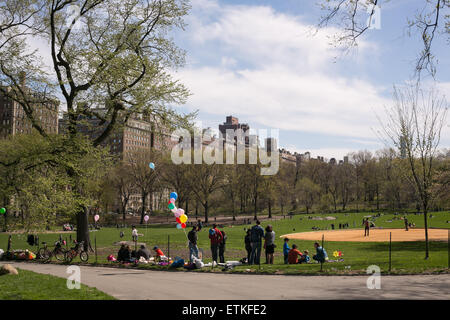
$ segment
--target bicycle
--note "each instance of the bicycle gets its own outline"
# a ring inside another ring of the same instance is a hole
[[[55,248],[52,250],[49,249],[46,242],[42,242],[42,243],[45,247],[39,249],[38,254],[39,258],[43,260],[43,262],[49,262],[54,255],[58,261],[63,261],[65,256],[65,249],[62,247],[60,242],[59,241],[55,243]]]
[[[80,241],[82,242],[75,242],[75,247],[70,249],[65,252],[64,259],[67,263],[70,263],[78,254],[82,262],[87,262],[89,258],[89,257],[88,253],[84,250],[84,241]]]

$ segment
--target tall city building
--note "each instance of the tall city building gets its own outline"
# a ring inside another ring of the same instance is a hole
[[[4,138],[9,135],[28,134],[32,132],[33,128],[31,123],[22,107],[18,102],[7,95],[0,93],[0,137]],[[36,97],[36,102],[32,104],[33,116],[44,131],[50,134],[58,134],[58,114],[59,102],[56,98],[48,99],[43,102],[34,94],[29,90],[31,98]],[[23,87],[26,91],[27,87]]]
[[[162,150],[169,150],[174,143],[171,140],[170,132],[166,132],[163,128],[156,126],[157,121],[151,121],[151,119],[140,114],[130,116],[125,125],[117,128],[100,144],[109,147],[111,153],[117,155],[122,159],[126,159],[134,153],[150,151],[151,149]],[[102,120],[94,116],[90,117],[80,116],[77,126],[79,131],[93,139],[95,139],[102,134],[109,122],[102,123]],[[67,114],[60,121],[60,132],[64,132],[68,125]],[[95,109],[96,113],[101,115],[105,113],[106,109]]]
[[[101,144],[102,146],[109,147],[112,154],[117,155],[118,158],[126,161],[133,158],[134,155],[139,152],[149,152],[153,149],[161,151],[166,151],[170,152],[172,146],[178,142],[171,141],[171,133],[163,127],[159,125],[157,120],[141,114],[134,114],[128,120],[125,125],[119,127],[112,132]],[[88,117],[84,116],[80,116],[77,122],[78,131],[94,139],[101,135],[107,127],[108,121],[102,124],[102,120],[95,116]],[[160,209],[161,200],[162,195],[165,191],[149,194],[146,199],[146,211]],[[137,192],[131,195],[126,209],[130,209],[136,212],[140,211],[142,204],[142,199],[141,194]],[[67,114],[59,121],[60,132],[64,133],[67,128],[68,123]],[[94,109],[95,113],[101,116],[106,113],[106,109]],[[113,211],[119,211],[119,200],[112,207]]]

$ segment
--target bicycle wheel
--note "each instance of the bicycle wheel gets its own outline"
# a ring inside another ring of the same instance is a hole
[[[46,248],[41,248],[38,252],[38,254],[40,258],[41,259],[45,262],[49,260],[51,256],[51,251]]]
[[[64,257],[64,261],[69,263],[72,262],[72,261],[74,257],[73,252],[72,254],[72,250],[69,250],[65,252]]]
[[[83,262],[87,262],[89,258],[88,253],[86,251],[82,251],[80,254],[80,260]]]
[[[65,253],[66,251],[62,248],[58,248],[54,250],[54,255],[58,261],[64,261],[65,259]]]

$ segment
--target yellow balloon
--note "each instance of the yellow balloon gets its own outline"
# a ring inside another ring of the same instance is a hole
[[[184,214],[180,216],[180,219],[181,223],[185,223],[188,219],[188,217]]]

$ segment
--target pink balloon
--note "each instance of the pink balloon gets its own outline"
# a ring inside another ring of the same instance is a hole
[[[95,215],[94,218],[94,219],[96,223],[99,219],[99,215]]]
[[[178,214],[182,215],[186,212],[181,208],[178,208],[177,213],[180,213]]]
[[[144,216],[144,220],[146,223],[149,219],[149,216],[147,215]]]
[[[175,199],[174,198],[170,198],[169,204],[170,203],[174,203],[175,205]]]
[[[170,211],[175,214],[176,213],[178,209],[175,207],[175,208]]]
[[[181,212],[177,210],[174,214],[177,219],[179,217],[183,214]]]

